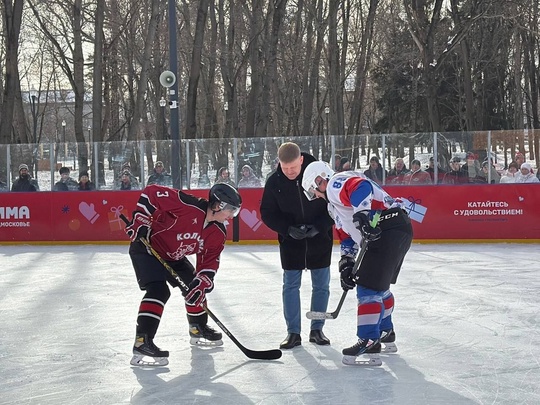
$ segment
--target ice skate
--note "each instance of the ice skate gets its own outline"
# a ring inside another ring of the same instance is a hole
[[[222,338],[222,334],[211,327],[207,325],[194,324],[190,324],[189,327],[190,340],[190,344],[194,345],[205,346],[219,346],[223,345]]]
[[[382,362],[379,355],[381,350],[380,339],[371,340],[373,339],[360,339],[357,343],[351,347],[342,350],[343,357],[342,361],[344,365],[367,366],[381,366]]]
[[[396,339],[395,333],[393,329],[389,329],[391,330],[382,331],[381,334],[380,342],[382,346],[382,353],[395,353],[398,351],[397,347],[395,343],[395,337]]]
[[[130,365],[144,367],[159,367],[168,365],[168,361],[169,351],[163,351],[156,346],[151,339],[150,339],[145,335],[137,335],[133,349],[133,356],[130,362]]]

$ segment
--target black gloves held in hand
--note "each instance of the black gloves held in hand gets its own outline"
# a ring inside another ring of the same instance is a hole
[[[306,224],[301,224],[299,225],[289,226],[288,231],[288,235],[294,239],[299,240],[307,238],[311,238],[317,235],[319,232],[314,225]]]
[[[354,279],[354,275],[352,274],[354,267],[355,263],[355,259],[349,256],[343,255],[345,256],[341,256],[341,259],[339,263],[340,279],[343,290],[346,291],[353,289],[356,285]]]
[[[364,239],[368,241],[373,241],[378,240],[381,236],[382,231],[379,226],[373,227],[371,225],[367,214],[363,212],[358,212],[353,215],[353,222],[355,226],[361,233]]]

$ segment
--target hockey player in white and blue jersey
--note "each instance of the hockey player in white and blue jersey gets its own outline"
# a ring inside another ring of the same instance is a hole
[[[382,364],[378,355],[381,351],[381,342],[388,353],[397,351],[391,313],[394,307],[394,297],[390,290],[390,284],[395,284],[405,256],[410,247],[412,239],[412,227],[408,216],[401,206],[401,201],[390,196],[376,183],[367,178],[362,174],[352,171],[335,173],[327,163],[320,161],[310,163],[305,170],[302,185],[309,199],[324,198],[329,202],[328,209],[334,220],[341,244],[341,259],[339,263],[341,286],[346,291],[356,287],[358,302],[357,330],[358,342],[351,347],[342,350],[344,364],[377,366]],[[353,274],[355,259],[359,247],[364,239],[368,242],[368,248],[360,264],[357,273]],[[380,213],[380,220],[374,226],[371,222],[375,213]]]

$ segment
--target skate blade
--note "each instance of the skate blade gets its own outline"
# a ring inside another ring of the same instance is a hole
[[[190,344],[196,346],[212,347],[221,346],[223,345],[223,341],[221,339],[213,341],[202,338],[196,337],[191,337],[190,340]]]
[[[363,354],[358,356],[354,356],[344,355],[342,360],[343,364],[347,365],[358,366],[371,366],[373,367],[382,365],[382,361],[381,361],[378,353],[376,354]]]
[[[161,367],[165,366],[169,364],[168,358],[164,357],[154,357],[148,356],[141,354],[134,354],[130,362],[131,366],[146,367]]]
[[[384,353],[388,354],[391,353],[396,353],[398,350],[396,344],[392,342],[393,343],[381,343],[382,349],[381,347],[381,352]]]

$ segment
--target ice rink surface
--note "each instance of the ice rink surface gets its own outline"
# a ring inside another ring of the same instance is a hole
[[[225,336],[222,348],[190,347],[182,298],[176,288],[168,302],[156,340],[157,345],[171,352],[169,367],[142,370],[129,366],[138,306],[143,293],[137,287],[126,246],[0,246],[0,404],[288,404],[540,404],[540,249],[538,245],[504,244],[414,245],[407,257],[397,285],[393,289],[396,299],[394,317],[399,353],[381,356],[383,367],[367,368],[341,365],[341,349],[356,342],[356,300],[350,292],[338,320],[327,320],[324,330],[333,344],[323,347],[308,343],[309,320],[303,318],[302,346],[285,352],[277,361],[251,361]],[[286,335],[281,302],[282,273],[277,246],[227,246],[221,260],[222,266],[216,278],[216,289],[209,296],[209,307],[244,346],[256,350],[276,349]],[[337,265],[339,254],[337,246],[334,250],[329,310],[333,312],[341,295]],[[310,277],[304,272],[302,291],[302,312],[309,310]]]

